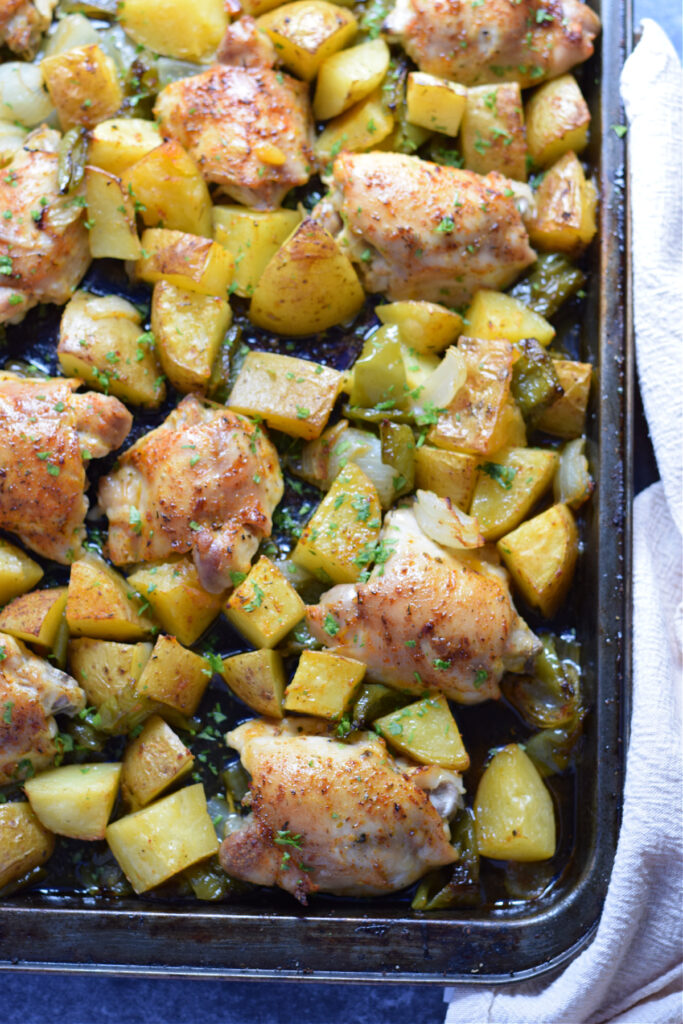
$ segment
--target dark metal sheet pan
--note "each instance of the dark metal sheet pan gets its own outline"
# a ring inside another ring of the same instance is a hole
[[[85,897],[22,894],[0,904],[0,968],[146,975],[408,982],[501,981],[526,978],[550,970],[573,956],[592,939],[609,882],[619,828],[630,675],[629,509],[631,496],[632,359],[629,304],[624,144],[609,127],[622,121],[618,84],[620,71],[630,39],[630,13],[621,2],[605,0],[600,12],[603,26],[595,56],[584,71],[583,83],[593,114],[593,139],[588,156],[596,170],[601,194],[599,237],[592,249],[590,288],[585,308],[581,355],[597,364],[597,382],[589,431],[590,452],[597,487],[587,515],[584,554],[577,583],[581,597],[577,633],[582,644],[588,694],[591,706],[581,761],[577,769],[573,857],[551,898],[498,910],[442,911],[419,915],[398,899],[359,903],[326,901],[296,910],[291,899],[277,892],[266,903],[216,906],[140,902],[136,900],[99,901]]]

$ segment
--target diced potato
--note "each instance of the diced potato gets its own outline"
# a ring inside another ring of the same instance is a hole
[[[590,119],[590,112],[576,80],[572,74],[565,74],[541,85],[532,95],[525,107],[527,141],[530,157],[536,167],[547,167],[571,150],[578,154],[586,148]]]
[[[141,602],[127,585],[125,580],[102,560],[89,551],[72,564],[67,596],[66,613],[67,624],[72,635],[129,642],[142,640],[149,636],[156,627],[143,611]]]
[[[10,542],[0,538],[0,606],[5,604],[34,587],[44,575],[43,570],[40,565],[27,555],[18,547]]]
[[[365,664],[359,661],[328,652],[316,651],[304,651],[301,655],[295,675],[285,691],[284,706],[286,711],[295,711],[331,720],[338,720],[348,707],[357,688],[365,675]]]
[[[575,154],[570,151],[547,171],[536,193],[536,214],[526,222],[529,237],[533,245],[543,250],[559,251],[571,256],[579,254],[591,241],[596,231],[596,221],[597,191],[592,181],[586,179],[582,166]]]
[[[288,70],[305,81],[311,81],[316,75],[320,66],[324,60],[343,48],[357,33],[358,23],[350,10],[322,0],[296,0],[263,15],[258,22],[259,28],[265,31],[275,46],[280,60]]]
[[[578,555],[578,532],[572,513],[566,505],[557,504],[518,527],[498,541],[497,547],[516,585],[527,602],[538,609],[547,617],[554,615],[569,589]]]
[[[225,614],[231,624],[257,648],[273,648],[304,617],[305,605],[298,594],[280,571],[266,556],[262,556],[252,568],[247,577],[231,594],[224,608]]]
[[[450,710],[447,700],[441,695],[432,695],[376,720],[373,725],[393,749],[421,764],[435,764],[445,768],[463,772],[467,770],[470,762],[456,722]]]
[[[239,206],[217,206],[212,211],[215,240],[227,248],[235,258],[235,269],[233,287],[236,294],[242,296],[251,296],[267,264],[301,221],[302,216],[299,210],[282,209],[269,211],[253,210]]]
[[[547,859],[554,855],[556,847],[556,829],[552,799],[534,764],[518,744],[511,744],[496,752],[479,782],[474,804],[476,837],[480,855],[497,859],[527,862]]]
[[[56,108],[63,131],[75,126],[92,128],[99,122],[112,117],[121,107],[123,100],[123,92],[119,81],[115,63],[96,43],[74,48],[42,60],[40,66],[49,94]]]
[[[307,360],[276,354],[252,351],[246,356],[227,402],[228,407],[250,416],[260,416],[270,426],[293,436],[310,440],[320,436],[328,420],[342,387],[343,375],[335,370]]]
[[[138,161],[150,151],[161,145],[162,141],[159,129],[155,123],[141,118],[112,118],[99,123],[90,132],[88,152],[88,163],[120,178],[124,171]]]
[[[122,767],[120,763],[93,763],[68,765],[48,770],[25,782],[24,789],[34,811],[43,826],[52,832],[72,838],[90,841],[102,839],[117,795]]]
[[[381,511],[379,497],[373,483],[355,463],[349,462],[340,472],[305,528],[292,555],[292,561],[326,583],[355,583],[371,560],[381,530]]]
[[[63,586],[41,590],[36,590],[17,597],[0,612],[0,630],[26,642],[38,645],[45,651],[50,650],[54,645],[64,613],[67,597],[67,587]]]
[[[189,0],[128,0],[118,6],[118,19],[128,35],[137,43],[165,56],[191,61],[205,61],[212,58],[228,26],[228,13],[224,0],[201,0],[201,4]]]
[[[388,69],[390,60],[390,51],[385,41],[380,37],[340,51],[327,58],[322,64],[319,69],[313,107],[315,117],[319,120],[327,120],[343,112],[373,92],[382,82]]]
[[[152,227],[160,227],[209,238],[213,237],[212,206],[207,185],[196,162],[176,140],[168,140],[146,154],[122,174],[122,185],[135,202],[135,208],[140,214],[145,225]]]
[[[182,646],[174,637],[163,635],[157,638],[153,651],[140,676],[136,688],[138,694],[145,699],[157,702],[172,708],[189,717],[195,713],[210,679],[211,672],[206,659]]]
[[[465,86],[422,72],[409,72],[406,93],[407,119],[410,123],[454,137],[458,134],[462,118],[468,102],[468,91]]]
[[[282,703],[286,680],[282,658],[278,652],[270,649],[263,649],[241,654],[223,660],[223,677],[234,694],[259,714],[274,718],[283,718]]]
[[[517,181],[527,181],[527,146],[520,86],[515,82],[507,82],[496,85],[487,85],[469,88],[467,92],[467,104],[463,115],[460,136],[460,145],[466,167],[481,174],[497,171]]]
[[[362,152],[376,147],[391,134],[394,127],[394,117],[383,104],[381,90],[377,89],[366,98],[340,115],[331,120],[315,141],[314,151],[319,162],[325,173],[330,173],[333,160],[341,152]]]
[[[55,842],[53,834],[44,828],[27,802],[14,802],[0,806],[0,890],[46,862],[53,853]]]
[[[592,364],[563,360],[555,360],[554,367],[565,394],[541,413],[536,425],[540,429],[553,435],[568,439],[579,437],[584,432],[586,412],[592,377]]]
[[[303,335],[312,334],[351,319],[360,309],[364,300],[364,292],[350,261],[340,250],[334,238],[315,220],[306,218],[272,258],[263,272],[255,289],[249,312],[250,319],[258,326],[285,335]]]
[[[191,646],[209,626],[219,613],[224,600],[224,594],[209,594],[201,585],[195,564],[190,556],[184,556],[178,559],[163,563],[146,565],[132,573],[128,578],[130,584],[150,603],[153,613],[164,631],[175,636],[185,646]]]
[[[129,743],[124,754],[121,779],[122,793],[128,804],[137,809],[148,804],[176,782],[189,773],[194,763],[193,755],[167,723],[157,714],[147,720],[139,736]]]
[[[231,309],[226,299],[205,295],[182,288],[165,281],[155,283],[152,299],[151,324],[162,369],[174,387],[183,392],[205,390],[209,383],[215,358],[232,320]]]
[[[118,178],[96,167],[85,168],[85,193],[88,215],[90,252],[94,258],[138,259],[141,253],[141,246],[137,231],[134,206],[131,198],[124,190]]]
[[[57,353],[62,370],[66,375],[78,377],[96,389],[120,398],[132,404],[155,408],[164,400],[166,392],[163,376],[156,358],[153,336],[141,330],[141,315],[135,306],[118,296],[96,296],[79,290],[67,304],[62,315]]]
[[[68,661],[69,671],[86,693],[87,702],[97,709],[98,725],[103,731],[113,735],[124,734],[151,714],[155,709],[154,703],[139,696],[136,689],[137,682],[152,652],[152,643],[125,644],[86,638],[71,639],[68,644]]]
[[[508,404],[512,372],[513,348],[508,341],[486,340],[461,336],[457,348],[464,355],[467,367],[467,379],[446,411],[441,416],[427,439],[438,447],[474,454],[486,455],[497,450],[508,442],[509,433],[504,414]]]
[[[417,352],[423,354],[437,354],[442,352],[457,340],[462,331],[463,322],[461,316],[453,311],[437,304],[419,300],[405,300],[378,306],[374,309],[382,324],[399,326],[401,340]]]
[[[543,449],[522,447],[510,449],[495,455],[495,462],[486,462],[481,465],[469,513],[477,519],[485,540],[495,540],[512,530],[519,524],[551,485],[558,462],[557,452]]]
[[[199,783],[180,790],[111,824],[106,831],[106,839],[119,865],[137,893],[141,893],[160,884],[180,871],[215,854],[218,849],[218,839],[207,809],[203,785]]]
[[[432,492],[440,497],[449,499],[452,503],[463,511],[469,510],[477,475],[477,460],[474,456],[423,445],[415,450],[415,487]]]
[[[144,281],[151,283],[164,280],[179,287],[207,295],[215,295],[223,298],[227,297],[234,270],[233,256],[220,244],[199,236],[166,229],[148,228],[142,235],[142,257],[135,263],[136,274]]]
[[[465,315],[468,322],[468,333],[473,337],[486,340],[505,339],[514,343],[533,337],[542,345],[547,346],[555,336],[555,330],[549,322],[510,295],[486,289],[482,289],[476,293]]]

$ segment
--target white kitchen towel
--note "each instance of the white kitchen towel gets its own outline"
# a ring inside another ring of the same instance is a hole
[[[630,166],[636,344],[642,395],[662,480],[635,498],[633,521],[634,672],[632,724],[627,758],[623,818],[614,867],[602,916],[593,942],[570,965],[536,980],[498,986],[460,985],[446,991],[448,1024],[680,1024],[683,1019],[683,856],[681,742],[681,681],[683,677],[683,546],[682,542],[683,390],[683,220],[681,196],[683,79],[678,59],[664,32],[648,19],[639,43],[622,72],[622,95],[627,116]]]

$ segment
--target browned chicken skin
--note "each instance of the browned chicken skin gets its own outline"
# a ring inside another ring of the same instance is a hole
[[[52,714],[57,713],[73,714],[85,708],[85,693],[71,677],[30,652],[21,642],[6,634],[0,632],[0,786],[19,778],[24,778],[51,764],[57,751],[54,739],[57,733],[57,727]]]
[[[0,43],[4,43],[14,52],[27,59],[32,59],[38,47],[42,35],[49,26],[57,0],[0,0]]]
[[[203,587],[212,592],[220,592],[231,585],[231,573],[247,571],[260,539],[270,535],[273,511],[284,491],[277,453],[261,427],[223,407],[203,402],[194,394],[186,397],[160,427],[146,434],[121,456],[116,469],[100,481],[99,502],[109,519],[109,555],[116,565],[160,559],[192,551]],[[131,506],[139,512],[141,525],[131,524]]]
[[[159,94],[155,108],[164,137],[174,137],[195,157],[206,180],[220,185],[225,193],[241,203],[259,208],[276,208],[290,189],[307,181],[313,166],[312,139],[312,118],[307,86],[290,76],[267,67],[238,67],[217,65],[198,75],[170,84]]]
[[[411,884],[429,869],[458,860],[445,819],[461,804],[462,783],[456,773],[433,767],[408,765],[394,760],[379,737],[362,733],[355,742],[341,743],[320,719],[294,718],[279,722],[263,719],[250,720],[227,735],[227,742],[240,753],[243,765],[252,777],[249,798],[252,812],[241,827],[225,839],[220,850],[221,865],[230,875],[262,885],[279,885],[305,903],[308,894],[319,890],[345,895],[371,896],[395,891]]]
[[[517,80],[523,88],[563,73],[592,55],[594,39],[600,29],[599,17],[586,5],[578,0],[482,0],[481,4],[467,0],[399,0],[384,24],[392,35],[400,39],[406,51],[423,71],[455,80],[467,86]]]
[[[122,444],[132,425],[132,416],[118,399],[91,392],[74,394],[81,381],[70,379],[28,380],[0,372],[0,528],[15,532],[24,543],[43,556],[67,564],[81,554],[85,532],[83,524],[88,505],[84,492],[86,484],[85,467],[89,459],[102,457]]]
[[[473,172],[430,163],[415,157],[386,152],[341,155],[334,164],[331,192],[313,212],[332,232],[338,231],[337,240],[359,271],[366,291],[382,293],[392,300],[419,299],[455,306],[467,302],[478,288],[505,289],[535,258],[508,180],[494,171],[483,177]]]
[[[273,67],[277,59],[277,53],[273,44],[268,36],[263,32],[259,30],[256,20],[248,15],[244,15],[228,26],[218,51],[217,55],[220,62],[227,65],[246,67]]]
[[[83,223],[83,207],[70,198],[62,198],[58,193],[57,173],[59,133],[48,128],[40,128],[31,134],[0,177],[0,209],[11,213],[0,218],[0,323],[20,321],[28,309],[40,302],[64,303],[70,298],[90,263],[88,233]]]

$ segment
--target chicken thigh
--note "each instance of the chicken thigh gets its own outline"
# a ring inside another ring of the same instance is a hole
[[[411,509],[399,509],[387,514],[381,537],[387,561],[375,567],[367,583],[337,585],[321,597],[319,605],[307,607],[307,621],[316,638],[339,653],[365,662],[370,676],[404,691],[420,694],[427,690],[437,690],[459,703],[472,704],[500,696],[498,683],[505,671],[522,672],[542,645],[517,613],[512,603],[504,570],[471,556],[459,558],[429,539],[421,531]],[[331,615],[338,627],[333,637],[325,627]]]
[[[70,298],[90,263],[88,232],[83,223],[83,207],[70,198],[59,196],[57,175],[59,132],[42,127],[33,132],[0,177],[0,207],[4,212],[0,224],[0,323],[20,321],[30,307],[40,302],[64,303]]]
[[[548,78],[556,77],[593,55],[593,41],[600,29],[599,17],[581,0],[483,0],[477,3],[466,0],[397,0],[396,6],[385,21],[385,29],[400,42],[422,71],[452,79],[466,86],[517,80],[522,87],[538,84]]]
[[[362,154],[343,154],[334,163],[331,192],[312,213],[337,237],[337,241],[356,266],[367,292],[384,294],[392,300],[421,299],[456,307],[467,302],[479,288],[505,289],[535,258],[508,180],[494,171],[483,177],[471,171],[434,164],[412,156],[383,152]]]
[[[70,676],[54,667],[49,662],[32,654],[23,643],[4,633],[0,633],[0,785],[31,776],[35,771],[48,767],[52,762],[57,751],[54,739],[58,730],[53,715],[57,713],[75,714],[86,706],[86,694]]]
[[[39,45],[41,37],[49,26],[57,0],[0,0],[0,43],[7,45],[9,49],[28,60],[32,59]]]
[[[246,67],[217,65],[202,73],[170,84],[159,94],[155,108],[164,138],[172,137],[181,143],[197,161],[206,180],[217,183],[227,195],[246,205],[264,209],[277,207],[290,189],[307,181],[313,166],[312,137],[312,118],[307,86],[290,76],[267,67]]]
[[[122,444],[132,425],[132,416],[118,399],[91,392],[74,394],[81,381],[73,379],[31,380],[0,372],[0,528],[16,533],[26,545],[45,557],[67,564],[82,553],[82,543],[85,537],[84,518],[89,505],[83,491],[86,485],[85,465],[91,458],[101,458]]]
[[[276,451],[261,427],[244,417],[192,395],[186,397],[158,428],[144,435],[119,458],[117,468],[100,481],[99,502],[109,519],[109,554],[115,565],[160,559],[191,551],[204,589],[217,594],[231,585],[231,573],[246,571],[261,539],[270,535],[273,511],[283,494],[283,482]]]
[[[461,805],[462,784],[458,774],[439,768],[407,765],[393,759],[380,738],[362,733],[355,742],[341,743],[320,720],[299,718],[277,722],[263,719],[249,721],[227,734],[226,741],[240,753],[243,766],[252,776],[248,798],[252,811],[241,828],[231,833],[221,844],[220,859],[224,870],[235,877],[262,885],[279,885],[305,904],[308,893],[320,891],[345,895],[370,896],[391,892],[408,886],[430,869],[457,861],[457,851],[449,844],[450,832],[446,819]]]

